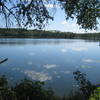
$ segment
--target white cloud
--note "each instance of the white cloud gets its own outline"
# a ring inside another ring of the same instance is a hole
[[[68,24],[67,21],[62,21],[61,24],[64,25]]]
[[[45,63],[44,68],[49,69],[56,67],[58,66],[54,64],[46,64]]]
[[[49,4],[44,5],[48,8],[59,8],[59,5]]]
[[[73,48],[72,49],[72,50],[77,51],[87,51],[89,49],[85,47],[75,47]]]
[[[46,73],[42,72],[38,72],[30,70],[27,70],[23,72],[26,74],[26,75],[34,80],[44,81],[51,80],[52,80],[52,77],[50,76]]]

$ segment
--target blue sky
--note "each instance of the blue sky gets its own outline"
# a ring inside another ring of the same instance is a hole
[[[57,30],[65,32],[71,32],[82,33],[86,32],[84,29],[80,29],[79,25],[76,24],[76,19],[72,20],[73,19],[70,19],[66,21],[65,16],[66,16],[63,10],[62,11],[58,5],[56,5],[56,12],[55,14],[54,17],[54,21],[50,21],[48,27],[47,25],[46,30]],[[53,4],[48,4],[50,5],[46,5],[51,11],[51,12],[55,12],[52,5]],[[97,30],[88,30],[87,32],[100,32],[100,28],[99,29]],[[99,24],[99,28],[100,26]]]
[[[64,32],[69,32],[82,33],[86,33],[86,32],[84,29],[80,29],[79,25],[76,24],[76,19],[72,20],[73,19],[70,19],[66,21],[65,16],[66,16],[63,9],[62,11],[60,7],[58,6],[60,5],[55,5],[55,7],[53,4],[49,3],[50,4],[46,4],[46,6],[50,11],[50,15],[53,15],[54,14],[54,21],[49,21],[49,23],[46,27],[45,30],[56,30]],[[1,17],[0,19],[2,22],[1,24],[0,22],[0,27],[5,27],[4,22],[5,24],[4,19],[3,21]],[[88,32],[100,32],[100,26],[99,24],[99,29],[97,30],[92,30],[86,31]],[[54,8],[54,6],[56,9],[56,12]],[[34,27],[30,28],[33,29],[34,29]],[[13,25],[13,27],[17,27],[15,26]],[[55,14],[53,13],[55,12]]]

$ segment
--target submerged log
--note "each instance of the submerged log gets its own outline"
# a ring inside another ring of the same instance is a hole
[[[1,64],[7,61],[9,59],[7,58],[2,60],[1,59],[0,64]]]

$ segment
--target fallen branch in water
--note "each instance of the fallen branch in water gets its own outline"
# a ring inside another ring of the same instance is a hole
[[[1,59],[0,64],[1,64],[7,61],[9,59],[7,58],[2,60]]]

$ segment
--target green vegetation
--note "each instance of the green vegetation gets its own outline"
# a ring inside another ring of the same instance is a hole
[[[89,39],[96,40],[100,39],[100,33],[92,33],[78,34],[70,32],[66,32],[54,31],[50,31],[36,30],[29,30],[23,29],[9,28],[1,28],[0,31],[0,38],[62,38],[67,39],[65,38],[72,39]]]
[[[95,89],[93,95],[92,93],[89,99],[90,100],[99,100],[100,98],[100,87],[99,87]]]
[[[85,74],[81,73],[80,71],[76,71],[75,73],[74,71],[74,78],[76,79],[79,86],[79,90],[77,92],[73,92],[69,95],[62,97],[62,98],[55,95],[53,91],[50,89],[45,89],[44,86],[44,82],[36,81],[33,82],[33,81],[26,79],[23,80],[16,84],[17,85],[11,86],[8,82],[8,81],[5,76],[1,76],[0,79],[0,100],[100,100],[100,94],[99,95],[95,92],[99,89],[100,90],[100,88],[95,87],[97,86],[92,85],[90,81],[86,79]],[[94,99],[93,97],[95,97],[93,96],[99,97],[99,98]],[[100,91],[98,92],[100,93]]]
[[[0,0],[0,15],[1,21],[3,20],[6,26],[6,27],[13,26],[15,24],[16,24],[20,27],[34,27],[39,29],[43,29],[46,26],[50,19],[52,20],[54,19],[53,17],[55,11],[51,13],[52,10],[48,9],[49,8],[45,6],[49,4],[54,5],[54,8],[56,8],[55,5],[56,5],[63,9],[66,15],[66,20],[70,18],[74,19],[75,18],[76,18],[77,24],[80,25],[81,28],[86,29],[96,29],[98,27],[100,16],[100,0]]]
[[[1,76],[3,77],[0,77],[0,100],[59,100],[58,97],[55,96],[52,90],[49,89],[47,90],[43,88],[44,83],[39,81],[33,82],[27,79],[22,80],[22,81],[14,86],[10,86],[8,83],[7,78],[6,80],[5,76]]]

